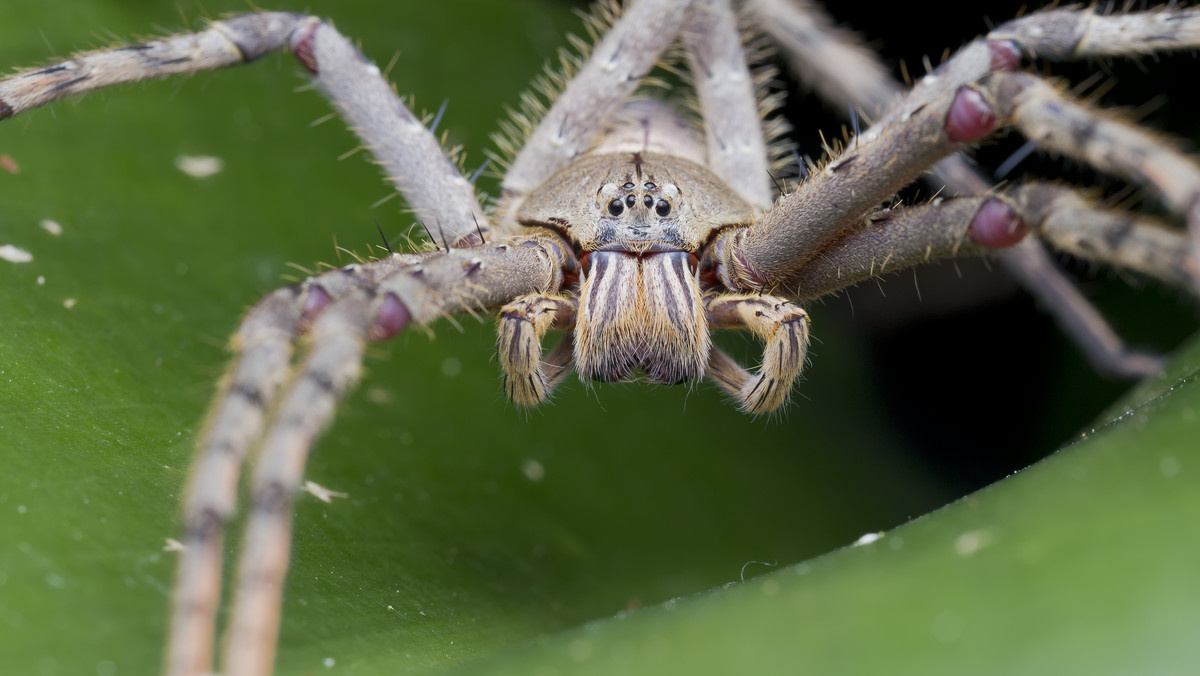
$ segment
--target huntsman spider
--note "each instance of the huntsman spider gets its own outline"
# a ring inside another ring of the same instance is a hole
[[[497,195],[481,201],[472,178],[424,120],[393,92],[385,74],[329,23],[316,17],[283,12],[256,12],[222,18],[199,30],[84,53],[0,79],[0,120],[64,98],[123,83],[245,64],[276,50],[288,51],[373,157],[428,234],[430,244],[321,272],[269,294],[249,310],[233,338],[234,360],[219,389],[189,476],[165,670],[175,676],[221,673],[258,676],[272,672],[291,537],[293,497],[302,483],[309,449],[359,375],[367,345],[451,316],[495,317],[504,396],[521,408],[541,405],[572,370],[586,381],[680,384],[711,380],[747,415],[771,415],[785,406],[806,362],[810,331],[807,303],[867,280],[936,260],[991,256],[1035,278],[1049,248],[1196,291],[1200,242],[1200,165],[1162,138],[1083,102],[1026,67],[1031,62],[1137,55],[1200,46],[1200,10],[1173,8],[1105,15],[1083,8],[1049,9],[1003,23],[961,49],[909,89],[895,82],[867,51],[800,0],[641,0],[599,7],[588,23],[595,40],[539,81],[498,137],[496,158],[504,170]],[[1186,229],[1166,227],[1143,215],[1101,207],[1093,196],[1058,182],[1016,182],[994,185],[963,160],[963,153],[1009,128],[1045,148],[1156,193]],[[797,159],[776,114],[783,95],[770,87],[773,72],[759,63],[768,44],[820,97],[863,112],[864,128],[818,162]],[[219,670],[215,665],[225,526],[235,517],[239,476],[248,458],[255,459],[244,535]],[[1103,336],[1084,343],[1114,371],[1145,375],[1157,364]],[[710,340],[714,330],[747,331],[763,343],[759,365],[747,369]],[[893,197],[920,179],[936,184],[936,199],[910,205]],[[1078,314],[1081,336],[1100,332],[1086,307],[1063,301],[1058,311]],[[1034,279],[1034,292],[1052,296],[1066,292]],[[562,332],[552,346],[541,345],[549,332]]]

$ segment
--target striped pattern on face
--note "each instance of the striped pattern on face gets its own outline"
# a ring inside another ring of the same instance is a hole
[[[589,268],[583,275],[576,329],[575,358],[578,372],[584,378],[602,381],[626,380],[640,369],[650,383],[675,384],[703,377],[711,346],[698,280],[685,252],[667,252],[639,257],[626,252],[596,251],[588,255]]]

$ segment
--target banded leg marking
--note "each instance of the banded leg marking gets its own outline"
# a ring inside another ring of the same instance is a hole
[[[749,330],[765,342],[762,363],[756,373],[748,371],[715,346],[709,354],[708,375],[738,401],[743,412],[757,415],[771,413],[787,403],[795,380],[803,369],[809,337],[807,312],[786,299],[771,296],[733,295],[713,298],[705,308],[712,328],[736,328]]]
[[[573,349],[560,349],[563,343],[570,343],[570,339],[564,338],[547,357],[543,358],[542,339],[550,329],[565,329],[573,327],[578,304],[577,300],[563,296],[532,294],[518,299],[501,309],[498,327],[498,354],[503,372],[505,394],[518,406],[535,406],[544,402],[567,374],[573,357]]]

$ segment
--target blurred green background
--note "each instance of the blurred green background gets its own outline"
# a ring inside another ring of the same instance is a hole
[[[311,458],[307,478],[350,497],[327,505],[305,496],[299,502],[279,672],[324,672],[329,657],[342,673],[434,672],[600,618],[762,574],[772,565],[799,562],[925,513],[1053,451],[1127,387],[1096,378],[1023,294],[1002,294],[964,314],[946,314],[935,300],[913,306],[911,275],[889,282],[884,306],[875,284],[814,306],[812,364],[792,406],[775,420],[755,420],[737,413],[715,389],[566,384],[552,404],[532,412],[515,411],[502,397],[491,326],[467,320],[461,332],[446,322],[372,348],[365,378]],[[157,669],[173,561],[162,545],[177,533],[177,504],[195,436],[226,358],[225,342],[247,306],[305,266],[347,259],[338,246],[369,255],[377,241],[374,218],[391,234],[411,225],[398,199],[373,207],[388,191],[362,156],[337,159],[356,144],[337,120],[309,127],[328,110],[317,94],[292,91],[305,83],[291,57],[275,54],[252,67],[118,89],[23,115],[0,124],[0,153],[16,161],[18,173],[0,172],[0,241],[33,252],[31,264],[0,263],[0,652],[13,674],[134,674]],[[381,66],[400,53],[391,78],[419,111],[450,101],[442,125],[476,167],[504,110],[580,23],[572,4],[530,0],[307,4],[303,9],[333,18]],[[177,29],[208,15],[246,9],[245,3],[73,2],[68,6],[21,0],[0,4],[0,67],[28,66],[119,39]],[[1159,349],[1170,348],[1195,325],[1193,309],[1173,291],[1114,288],[1092,273],[1087,284],[1114,312],[1132,304],[1121,330]],[[984,29],[975,9],[953,36],[907,35],[926,50],[911,56],[898,34],[883,40],[893,59],[938,52]],[[818,154],[817,129],[837,133],[839,114],[798,96],[801,152]],[[225,161],[222,173],[196,180],[173,168],[179,155],[212,155]],[[964,265],[965,286],[1005,288],[1002,276]],[[720,342],[750,362],[758,347],[737,335]],[[935,568],[907,587],[934,592],[943,570]],[[38,227],[43,218],[62,224],[57,238]],[[922,292],[935,297],[936,270]]]

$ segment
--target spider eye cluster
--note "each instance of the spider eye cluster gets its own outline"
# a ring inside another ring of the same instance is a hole
[[[613,217],[621,217],[627,210],[631,211],[639,207],[647,211],[652,211],[660,218],[668,218],[677,208],[682,193],[676,185],[670,183],[659,185],[652,181],[646,181],[640,186],[631,181],[621,184],[611,183],[603,185],[599,192],[598,204],[606,204],[607,213]]]

